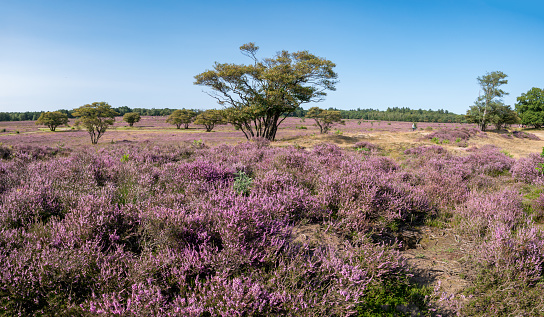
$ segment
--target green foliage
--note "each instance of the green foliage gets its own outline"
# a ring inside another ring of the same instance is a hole
[[[55,131],[58,126],[63,125],[68,125],[68,117],[67,115],[63,113],[58,111],[53,111],[55,112],[46,112],[42,113],[36,122],[37,125],[44,125],[48,127],[51,131]]]
[[[141,119],[141,117],[139,113],[133,112],[128,112],[130,113],[125,113],[123,116],[123,120],[128,123],[129,123],[129,126],[132,127],[134,123],[139,122]]]
[[[477,123],[481,130],[485,131],[489,123],[493,123],[492,118],[494,115],[507,116],[502,119],[513,121],[510,106],[504,106],[501,101],[500,98],[508,93],[498,88],[500,86],[509,82],[505,79],[507,75],[499,71],[495,71],[477,78],[478,82],[482,89],[483,95],[479,96],[475,102],[466,113],[465,117],[468,122]],[[503,124],[498,119],[498,124]]]
[[[507,156],[511,158],[515,157],[507,151],[505,150],[501,150],[500,152]]]
[[[300,126],[296,126],[296,129],[306,130],[307,128],[308,127],[302,125]]]
[[[129,156],[128,154],[124,154],[121,159],[121,162],[125,163],[129,161]]]
[[[307,111],[306,118],[314,119],[315,125],[319,127],[321,134],[325,134],[329,131],[333,124],[337,123],[342,124],[346,124],[341,118],[340,111],[332,110],[324,110],[317,107],[313,107]]]
[[[79,118],[76,122],[77,125],[83,125],[87,130],[91,138],[91,143],[96,144],[101,136],[103,135],[109,126],[115,122],[114,118],[118,113],[114,111],[108,103],[104,102],[93,102],[95,103],[85,105],[73,110],[72,115]]]
[[[516,110],[519,114],[521,118],[521,123],[525,125],[529,125],[538,128],[544,126],[544,89],[534,87],[526,93],[524,93],[519,97],[517,97],[517,102],[515,106]]]
[[[194,111],[189,109],[183,109],[179,110],[176,110],[167,118],[166,122],[170,123],[176,126],[177,129],[181,129],[180,128],[183,124],[185,129],[188,129],[189,125],[194,119],[197,115],[198,114]]]
[[[392,316],[413,316],[411,312],[406,311],[410,308],[417,314],[415,308],[417,306],[418,316],[430,316],[428,298],[432,291],[426,287],[420,287],[409,282],[408,278],[401,278],[397,279],[388,279],[378,284],[374,284],[368,288],[364,303],[357,308],[359,317]]]
[[[195,119],[194,124],[200,125],[204,125],[206,132],[211,132],[216,125],[222,125],[227,124],[222,110],[217,110],[211,109],[213,110],[207,110],[197,115]]]
[[[233,186],[234,191],[240,194],[245,196],[249,196],[253,179],[248,176],[245,172],[241,171],[237,173],[237,174],[234,181]]]
[[[301,104],[320,101],[326,96],[325,90],[335,90],[337,74],[332,70],[336,65],[330,61],[316,56],[306,51],[302,51],[291,53],[284,51],[279,52],[275,57],[260,60],[255,56],[259,48],[253,42],[240,46],[241,53],[253,59],[253,63],[249,65],[242,65],[223,63],[215,63],[213,70],[209,70],[195,76],[195,84],[206,86],[212,89],[211,96],[217,100],[219,104],[226,105],[225,114],[226,120],[243,132],[246,138],[262,137],[274,141],[278,127],[288,115],[298,110]]]
[[[439,138],[438,137],[434,137],[431,139],[431,143],[432,142],[436,144],[441,144],[441,142]]]

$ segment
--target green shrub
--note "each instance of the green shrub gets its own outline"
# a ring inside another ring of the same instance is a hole
[[[237,173],[234,181],[233,186],[234,191],[242,195],[247,196],[250,194],[251,184],[252,186],[253,179],[248,176],[245,172],[241,171]]]

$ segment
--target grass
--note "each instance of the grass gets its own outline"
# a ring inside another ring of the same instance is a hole
[[[407,277],[402,277],[398,280],[392,279],[386,280],[381,283],[370,286],[365,297],[365,302],[357,308],[358,313],[357,317],[386,316],[430,316],[428,299],[433,291],[428,287],[423,287],[412,284]]]

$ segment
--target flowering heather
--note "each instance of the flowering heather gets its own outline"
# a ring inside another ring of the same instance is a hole
[[[511,170],[513,178],[519,181],[524,182],[529,184],[534,183],[542,184],[544,181],[544,157],[538,154],[530,154],[528,157],[517,160],[513,166]]]
[[[351,316],[370,303],[368,294],[404,279],[410,271],[396,247],[374,243],[367,237],[395,228],[417,225],[444,209],[455,210],[458,216],[476,220],[488,234],[500,225],[511,233],[522,229],[525,220],[516,194],[509,190],[486,198],[470,191],[493,188],[498,174],[509,178],[508,170],[518,163],[491,146],[471,150],[467,156],[457,157],[437,145],[406,150],[406,160],[401,164],[390,158],[369,153],[365,155],[330,144],[320,144],[311,149],[296,147],[271,147],[266,140],[210,147],[198,142],[166,146],[147,142],[114,144],[109,147],[80,149],[8,146],[9,155],[0,160],[0,264],[0,310],[7,315],[97,315],[234,316]],[[322,227],[326,238],[316,243],[301,242],[299,229],[306,226]],[[536,272],[526,271],[527,280],[532,282]]]
[[[521,196],[515,191],[507,190],[493,194],[475,194],[471,195],[465,204],[458,207],[456,211],[464,223],[460,228],[470,234],[479,237],[484,237],[497,225],[506,230],[513,230],[524,224],[525,220]]]
[[[443,128],[438,131],[432,133],[425,136],[425,138],[434,142],[441,143],[446,143],[455,144],[461,147],[465,147],[468,145],[467,142],[470,138],[475,136],[482,137],[486,137],[486,134],[475,128],[464,128]]]
[[[537,140],[541,140],[539,137],[534,134],[522,131],[514,131],[511,133],[504,134],[500,135],[508,139],[512,139],[517,138],[522,139]]]
[[[134,315],[293,315],[350,315],[363,302],[368,285],[379,285],[383,280],[400,278],[407,274],[407,266],[396,250],[359,239],[370,229],[395,221],[408,222],[425,215],[430,210],[422,191],[405,182],[397,164],[388,158],[361,156],[328,144],[319,145],[310,151],[294,147],[270,148],[264,140],[210,148],[200,145],[162,146],[122,144],[106,148],[57,153],[40,148],[27,147],[15,150],[7,159],[0,160],[0,261],[7,264],[0,269],[1,309],[11,315],[54,314],[75,315],[84,313]],[[309,246],[295,241],[292,228],[303,223],[314,223],[326,226],[352,236],[354,240],[335,245]],[[248,174],[247,192],[239,192],[234,185],[241,172]],[[342,191],[345,182],[352,186]]]

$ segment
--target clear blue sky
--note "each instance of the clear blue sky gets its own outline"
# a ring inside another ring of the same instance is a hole
[[[445,109],[457,113],[464,113],[477,97],[479,90],[476,78],[488,72],[499,70],[507,74],[509,83],[502,88],[511,94],[504,99],[507,104],[513,105],[517,96],[533,87],[544,88],[544,1],[503,1],[428,0],[366,1],[331,0],[327,1],[112,1],[0,0],[0,111],[30,111],[71,109],[96,101],[105,101],[116,107],[122,106],[150,108],[219,108],[215,101],[202,91],[207,88],[193,85],[193,76],[212,67],[214,62],[250,63],[237,49],[244,43],[254,42],[261,47],[260,57],[269,57],[284,49],[290,51],[306,50],[335,62],[340,82],[319,106],[323,108],[334,107],[341,109],[403,107],[430,109]]]

